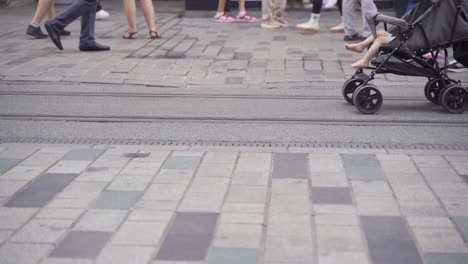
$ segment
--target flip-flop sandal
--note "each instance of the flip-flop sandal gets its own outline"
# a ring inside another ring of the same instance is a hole
[[[157,31],[149,31],[149,35],[151,39],[156,39],[161,38],[160,32],[159,34]]]
[[[125,34],[121,37],[124,39],[138,39],[138,32],[130,32]]]

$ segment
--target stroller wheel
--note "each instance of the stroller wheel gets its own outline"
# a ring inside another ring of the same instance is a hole
[[[364,84],[364,80],[357,78],[353,76],[353,77],[347,80],[344,84],[342,88],[342,94],[344,98],[349,104],[353,105],[353,94],[357,87],[359,87],[363,82]]]
[[[426,98],[431,102],[438,105],[440,104],[439,99],[440,94],[441,96],[441,90],[443,89],[443,85],[441,80],[437,79],[432,79],[426,83],[424,93]]]
[[[457,84],[450,84],[444,90],[442,94],[440,99],[442,107],[446,110],[451,113],[463,113],[464,111],[464,105],[466,102],[468,92],[465,88]]]
[[[359,111],[365,114],[372,114],[377,112],[381,107],[383,103],[383,98],[381,93],[376,86],[371,84],[367,84],[356,89],[353,95],[353,100],[354,104]]]

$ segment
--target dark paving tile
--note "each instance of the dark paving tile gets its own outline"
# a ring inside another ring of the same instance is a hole
[[[411,240],[372,240],[368,240],[369,252],[371,260],[373,264],[423,264],[423,261],[414,242]]]
[[[372,154],[342,154],[342,156],[347,177],[352,180],[385,180],[385,175],[376,157]]]
[[[374,240],[412,240],[410,235],[405,221],[403,217],[397,216],[360,216],[363,229],[367,239]]]
[[[295,153],[275,153],[273,156],[273,178],[280,179],[285,178],[308,179],[308,166],[307,157],[305,154]]]
[[[69,160],[88,161],[93,161],[99,157],[105,150],[97,149],[74,149],[67,153],[62,159],[63,160]]]
[[[208,257],[207,264],[236,264],[240,263],[245,264],[257,264],[259,257],[259,252],[257,249],[239,248],[213,248],[210,253]]]
[[[215,213],[199,213],[177,212],[173,223],[169,230],[168,235],[165,239],[157,256],[157,259],[163,260],[182,261],[193,261],[204,260],[210,245],[216,225],[219,214]]]
[[[212,239],[212,235],[204,234],[182,234],[170,233],[165,239],[158,253],[156,258],[159,260],[176,261],[201,261],[205,259],[208,249]]]
[[[110,169],[107,167],[88,167],[86,170],[86,172],[95,172],[106,171]]]
[[[223,46],[226,42],[226,40],[215,40],[213,41],[212,42],[211,40],[210,45],[219,46]]]
[[[349,188],[343,187],[312,187],[312,202],[319,204],[341,204],[352,205],[353,203],[350,192]]]
[[[467,264],[468,262],[468,253],[428,253],[424,255],[425,259],[425,263],[428,264]]]
[[[287,40],[287,36],[283,35],[278,35],[280,36],[273,36],[273,41],[285,41]]]
[[[43,207],[54,198],[54,196],[60,192],[71,182],[79,175],[77,174],[45,174],[39,177],[24,189],[16,193],[12,198],[12,199],[5,204],[6,207],[36,207],[40,208]]]
[[[246,52],[236,52],[234,55],[234,59],[244,60],[246,59],[250,59],[252,57],[252,53]]]
[[[364,233],[368,244],[370,256],[373,264],[390,264],[394,263],[403,264],[423,264],[422,260],[414,241],[412,239],[405,221],[403,217],[395,216],[360,216]]]
[[[219,216],[219,214],[215,213],[201,213],[181,212],[177,212],[176,216],[169,232],[171,233],[186,234],[209,234],[213,233]]]
[[[201,158],[200,157],[188,156],[178,156],[172,157],[171,155],[166,161],[163,166],[164,169],[185,169],[189,170],[192,169],[196,169],[199,163]]]
[[[237,50],[236,48],[224,47],[223,47],[221,51],[221,53],[233,53]]]
[[[461,234],[465,242],[468,242],[468,216],[455,216],[451,218],[453,219],[452,220]]]
[[[242,84],[244,78],[240,77],[227,77],[226,76],[224,84],[225,83],[226,84]]]
[[[468,175],[461,175],[462,179],[464,180],[467,185],[468,183]]]
[[[255,44],[259,45],[271,45],[271,42],[264,41],[260,41]]]
[[[86,231],[72,231],[61,241],[55,249],[51,252],[50,257],[61,258],[78,258],[93,259],[97,257],[105,246],[111,236],[111,233],[104,232]]]
[[[0,159],[0,173],[3,173],[7,171],[13,167],[18,163],[21,161],[17,159]]]
[[[137,201],[141,195],[141,192],[135,191],[105,191],[100,194],[98,199],[93,203],[92,207],[100,209],[108,209],[127,210],[131,208]]]

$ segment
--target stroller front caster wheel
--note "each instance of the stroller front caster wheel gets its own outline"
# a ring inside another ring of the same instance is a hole
[[[441,80],[437,79],[432,79],[426,83],[424,92],[425,96],[430,102],[438,105],[440,104],[439,99],[440,96],[443,89],[443,85]]]
[[[463,113],[464,111],[464,104],[466,103],[468,91],[463,87],[457,84],[449,84],[443,91],[441,95],[440,100],[442,107],[446,110],[451,113]]]
[[[349,104],[353,105],[353,94],[358,87],[363,83],[364,83],[364,80],[360,79],[361,78],[352,77],[345,82],[342,88],[342,94],[344,98]]]
[[[381,107],[383,103],[383,97],[381,93],[375,85],[367,84],[356,89],[353,95],[353,102],[357,109],[361,112],[365,114],[373,114],[377,112]]]

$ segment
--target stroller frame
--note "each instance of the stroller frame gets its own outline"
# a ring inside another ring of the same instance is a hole
[[[376,74],[391,73],[399,75],[428,77],[428,81],[425,86],[425,97],[431,102],[435,104],[441,104],[444,109],[451,113],[463,113],[465,97],[468,93],[467,89],[461,87],[461,82],[449,78],[447,73],[448,57],[447,48],[453,45],[454,34],[458,19],[461,12],[461,0],[455,0],[457,7],[455,21],[451,29],[450,40],[446,43],[432,48],[429,39],[421,21],[428,16],[433,10],[439,6],[439,1],[437,0],[432,2],[430,7],[411,24],[404,20],[381,14],[377,14],[367,18],[375,40],[377,36],[376,27],[379,22],[383,22],[385,30],[387,31],[387,24],[394,25],[394,29],[397,29],[399,33],[397,37],[399,43],[394,46],[387,45],[380,47],[378,55],[385,56],[382,62],[376,62],[376,58],[371,62],[374,66],[367,67],[372,71],[369,75],[365,74],[363,69],[358,69],[351,78],[344,83],[342,90],[343,97],[349,103],[356,106],[359,111],[365,114],[372,114],[377,112],[381,107],[383,103],[383,99],[382,94],[376,86],[369,83],[374,79]],[[419,26],[424,40],[426,44],[427,49],[421,49],[416,52],[409,52],[402,50],[406,42]],[[442,49],[444,52],[444,67],[440,67],[437,58]],[[424,59],[418,56],[425,53],[431,53],[431,60]],[[390,62],[391,58],[397,59],[399,62]],[[416,63],[419,67],[416,66],[412,63]]]

